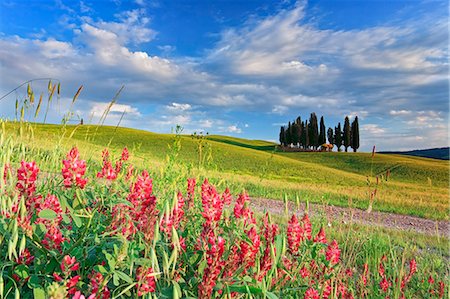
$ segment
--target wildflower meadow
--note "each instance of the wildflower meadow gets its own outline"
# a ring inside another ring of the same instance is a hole
[[[131,163],[132,153],[125,147],[120,154],[111,154],[107,148],[98,153],[101,163],[85,160],[76,146],[57,159],[58,155],[37,161],[20,159],[30,150],[24,144],[12,145],[12,139],[2,135],[1,141],[0,230],[1,273],[0,278],[0,298],[169,298],[444,298],[448,292],[447,281],[437,273],[418,263],[415,258],[397,257],[394,250],[362,262],[356,259],[346,260],[342,253],[342,244],[326,235],[326,227],[313,225],[307,212],[302,215],[290,210],[288,217],[276,220],[268,213],[254,213],[249,206],[250,198],[246,191],[233,195],[228,188],[219,189],[206,179],[190,178],[177,186],[178,190],[158,198],[154,192],[154,185],[160,184],[150,176],[151,171],[137,167]],[[50,168],[60,170],[56,172],[44,171]]]

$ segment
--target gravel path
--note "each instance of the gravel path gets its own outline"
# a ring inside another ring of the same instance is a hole
[[[372,211],[370,214],[363,210],[331,206],[325,206],[317,204],[309,204],[310,216],[320,215],[325,216],[329,222],[336,220],[346,223],[353,222],[366,225],[374,225],[387,228],[401,230],[413,231],[429,235],[436,235],[450,237],[450,225],[449,221],[437,221],[411,216],[382,212]],[[257,198],[250,199],[250,205],[254,211],[262,212],[267,211],[273,214],[283,215],[285,210],[285,206],[283,201],[277,200]],[[289,201],[289,211],[296,210],[296,204]],[[299,214],[303,214],[305,210],[305,204],[301,203]]]

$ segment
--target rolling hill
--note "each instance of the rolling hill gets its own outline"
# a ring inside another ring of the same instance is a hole
[[[387,154],[395,154],[420,157],[431,158],[445,160],[449,160],[449,154],[450,148],[448,147],[445,147],[441,148],[436,148],[419,150],[403,151],[390,151],[382,152],[380,153]]]

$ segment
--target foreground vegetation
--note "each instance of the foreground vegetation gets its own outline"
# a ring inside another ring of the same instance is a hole
[[[157,167],[144,156],[130,159],[129,150],[110,151],[91,146],[89,159],[75,147],[66,152],[61,136],[57,145],[38,137],[37,126],[22,125],[15,135],[9,134],[4,123],[0,141],[0,167],[4,175],[0,185],[0,237],[1,267],[0,298],[18,297],[53,298],[113,298],[142,296],[148,298],[247,298],[256,297],[279,298],[408,298],[412,297],[443,298],[448,292],[447,256],[443,253],[448,241],[434,238],[418,240],[415,245],[411,242],[401,243],[403,237],[384,233],[356,226],[323,227],[324,222],[318,219],[311,222],[307,214],[297,217],[289,210],[286,216],[273,219],[268,215],[255,215],[248,207],[249,198],[245,192],[235,196],[223,186],[219,192],[217,187],[201,177],[191,178],[195,170],[180,161],[184,150],[182,137],[173,138],[165,163]],[[69,139],[68,143],[85,143],[86,154],[88,140]],[[134,161],[153,166],[143,169]],[[130,153],[141,153],[136,146]]]

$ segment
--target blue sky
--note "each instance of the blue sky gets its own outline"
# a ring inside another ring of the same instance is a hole
[[[33,78],[51,77],[60,80],[62,87],[61,99],[53,103],[49,113],[49,121],[58,123],[80,84],[85,87],[74,107],[77,117],[96,123],[108,103],[122,84],[126,86],[106,122],[115,125],[125,110],[121,125],[159,132],[169,132],[177,124],[183,125],[186,133],[201,131],[253,139],[278,140],[279,126],[299,116],[306,119],[312,111],[325,117],[326,126],[333,127],[347,115],[351,117],[358,115],[360,120],[361,149],[368,152],[375,144],[379,150],[398,150],[448,146],[449,77],[448,72],[448,1],[358,1],[354,0],[330,1],[125,1],[121,0],[83,1],[19,1],[5,0],[0,3],[0,95]],[[23,99],[26,89],[21,89],[0,101],[0,117],[13,119],[15,99]],[[36,93],[46,90],[46,82],[33,82]]]

